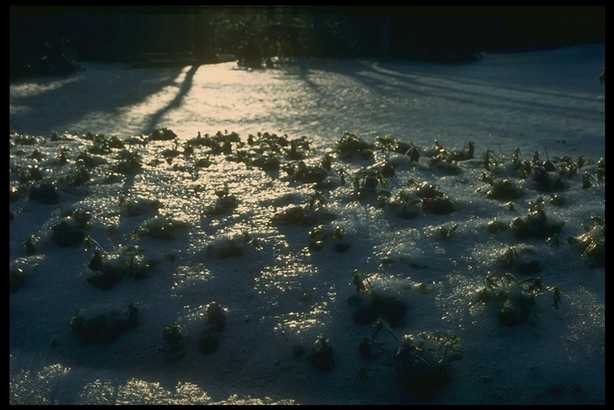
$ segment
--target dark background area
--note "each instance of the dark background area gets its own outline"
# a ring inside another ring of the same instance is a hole
[[[10,75],[12,80],[27,76],[68,74],[78,68],[76,61],[182,64],[196,62],[216,62],[222,55],[231,54],[248,66],[261,66],[270,57],[333,57],[338,58],[367,57],[408,59],[446,63],[460,63],[472,61],[483,51],[516,51],[603,42],[605,37],[605,8],[576,6],[520,7],[505,6],[376,7],[187,7],[104,7],[98,6],[40,7],[10,7]]]

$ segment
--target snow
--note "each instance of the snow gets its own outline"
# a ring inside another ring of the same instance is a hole
[[[549,297],[537,302],[538,317],[525,325],[504,328],[490,313],[470,304],[472,293],[492,266],[492,254],[513,241],[509,234],[488,235],[484,225],[494,217],[506,221],[526,214],[527,203],[541,195],[528,188],[513,212],[478,192],[480,168],[466,168],[459,176],[441,176],[424,164],[413,165],[396,155],[397,171],[390,190],[406,187],[410,178],[432,182],[460,203],[460,209],[448,215],[423,214],[413,219],[399,219],[365,201],[351,199],[351,182],[332,191],[326,202],[352,246],[346,253],[309,250],[305,227],[271,225],[273,213],[290,204],[306,204],[313,191],[309,185],[292,184],[218,156],[194,178],[187,172],[173,170],[172,165],[189,163],[180,156],[171,163],[144,167],[144,172],[120,183],[92,186],[88,195],[61,193],[62,204],[44,205],[23,199],[11,203],[10,260],[26,256],[21,243],[75,201],[95,214],[91,234],[106,250],[131,240],[129,236],[147,217],[120,217],[118,195],[129,194],[161,201],[161,213],[189,222],[189,229],[172,241],[139,239],[146,256],[159,260],[152,276],[140,281],[126,278],[111,290],[95,289],[84,280],[92,250],[47,245],[23,288],[10,295],[11,402],[47,403],[282,403],[337,404],[422,402],[398,386],[389,356],[367,361],[358,356],[358,344],[372,329],[354,323],[347,299],[355,293],[350,276],[354,269],[372,275],[373,286],[408,302],[407,319],[396,331],[399,335],[429,330],[447,331],[460,336],[465,357],[453,364],[453,379],[430,403],[604,403],[604,268],[593,268],[566,244],[565,238],[583,233],[581,225],[590,215],[604,215],[603,186],[582,190],[580,175],[564,193],[568,206],[545,206],[549,216],[565,221],[560,249],[529,240],[545,269],[539,274],[547,285],[560,286],[563,295],[560,310],[553,309]],[[563,155],[596,159],[605,155],[604,88],[597,79],[605,62],[602,44],[543,51],[486,55],[478,62],[459,66],[396,62],[307,60],[288,70],[239,71],[234,63],[163,69],[132,69],[119,65],[86,65],[86,70],[68,79],[44,79],[10,86],[10,127],[20,132],[46,136],[55,131],[106,133],[124,136],[148,134],[156,127],[169,127],[184,141],[200,132],[237,131],[244,142],[248,134],[263,131],[308,137],[318,159],[346,130],[371,141],[378,135],[391,135],[426,148],[436,139],[446,147],[461,147],[466,141],[475,141],[477,159],[487,149],[508,155],[519,146],[524,159],[539,151],[541,157]],[[123,308],[133,301],[143,313],[143,323],[108,346],[81,346],[67,324],[76,309]],[[228,322],[216,353],[203,356],[196,347],[206,305],[215,300],[228,310]],[[309,348],[318,333],[329,337],[336,355],[334,371],[322,373],[291,353],[295,343]],[[187,356],[177,363],[166,363],[159,350],[163,325],[179,322],[185,331]],[[63,144],[74,157],[89,143],[72,135],[68,139],[34,146],[11,146],[11,163],[21,163],[35,147],[52,157]],[[245,231],[256,241],[245,244],[244,256],[218,259],[206,248]],[[236,211],[210,219],[201,213],[225,184],[240,201]],[[144,165],[174,142],[150,142],[144,157]],[[434,232],[437,227],[459,224],[452,240],[440,239]],[[333,162],[333,167],[356,171],[359,163]],[[418,282],[430,285],[430,292],[416,291]]]

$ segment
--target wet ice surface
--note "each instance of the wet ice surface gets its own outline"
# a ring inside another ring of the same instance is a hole
[[[526,214],[527,204],[541,194],[528,188],[513,212],[478,192],[480,168],[463,167],[462,175],[445,176],[431,170],[424,159],[417,165],[401,161],[388,189],[396,191],[411,178],[433,182],[462,205],[450,215],[423,214],[405,221],[367,202],[353,199],[351,181],[327,194],[326,207],[338,217],[329,226],[340,225],[352,247],[345,253],[308,249],[307,227],[274,225],[270,220],[278,209],[293,204],[308,204],[314,185],[291,183],[263,171],[210,154],[212,165],[194,174],[191,159],[180,155],[167,164],[160,152],[174,147],[173,141],[155,141],[143,148],[143,173],[107,184],[88,184],[86,192],[60,192],[61,204],[44,205],[23,198],[11,203],[10,260],[26,257],[22,242],[32,233],[43,233],[64,208],[77,203],[93,212],[91,235],[105,250],[136,241],[158,264],[145,280],[125,278],[110,290],[96,289],[85,280],[93,250],[46,245],[22,288],[10,295],[11,401],[41,403],[220,403],[224,402],[393,403],[420,401],[398,387],[389,356],[369,361],[358,357],[358,343],[372,329],[354,323],[347,298],[355,293],[350,277],[353,269],[372,274],[373,286],[401,297],[409,307],[398,334],[440,329],[460,336],[465,358],[453,364],[453,381],[430,401],[462,403],[603,402],[604,268],[592,268],[564,239],[584,232],[580,225],[593,215],[603,215],[604,197],[602,185],[583,190],[580,176],[571,179],[564,207],[545,206],[548,215],[565,221],[559,249],[537,240],[523,241],[534,247],[544,268],[539,274],[546,284],[562,288],[561,309],[552,308],[549,296],[537,299],[537,317],[518,327],[502,327],[491,313],[471,304],[471,295],[492,267],[492,253],[515,242],[508,233],[489,235],[484,225],[494,217],[506,221]],[[487,56],[475,65],[447,66],[360,61],[310,62],[289,70],[247,71],[233,69],[233,63],[178,69],[132,69],[94,65],[71,79],[10,86],[10,126],[21,132],[48,136],[52,130],[75,132],[64,140],[11,147],[11,164],[22,164],[36,147],[48,158],[56,155],[61,144],[68,148],[71,160],[92,144],[77,132],[114,133],[124,137],[149,133],[155,127],[170,127],[183,142],[200,132],[237,131],[245,143],[248,134],[263,131],[308,137],[314,150],[306,162],[315,164],[346,130],[372,141],[375,136],[389,134],[426,148],[437,138],[445,147],[459,147],[468,140],[476,142],[476,159],[487,149],[508,154],[518,145],[525,159],[537,149],[543,156],[568,155],[597,159],[604,154],[603,89],[597,79],[603,63],[603,47],[589,46],[542,52]],[[76,309],[124,307],[132,301],[142,310],[142,323],[109,345],[81,346],[67,324]],[[121,216],[118,199],[122,194],[160,200],[160,213],[188,222],[188,228],[171,241],[130,237],[147,216]],[[203,356],[195,346],[203,326],[205,306],[214,300],[228,310],[228,322],[216,353]],[[304,358],[293,358],[292,347],[298,343],[308,348],[319,333],[330,337],[337,363],[332,373],[320,373]],[[162,326],[180,322],[186,333],[186,358],[168,364],[160,352]],[[218,259],[208,248],[222,245],[225,235],[240,235],[246,231],[255,241],[245,245],[242,256]],[[213,218],[202,214],[225,184],[240,201],[234,212]],[[442,240],[432,233],[438,226],[459,224],[452,240]],[[352,172],[369,162],[334,160],[333,167]],[[417,292],[416,283],[428,283],[433,291]],[[103,157],[113,164],[118,148]],[[195,158],[205,155],[198,147]]]

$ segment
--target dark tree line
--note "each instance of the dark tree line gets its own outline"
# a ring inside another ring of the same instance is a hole
[[[232,54],[248,65],[258,65],[267,57],[278,56],[291,58],[305,56],[347,58],[354,57],[402,58],[442,62],[469,62],[481,51],[495,51],[535,49],[605,41],[605,7],[469,7],[261,7],[91,7],[12,7],[10,17],[10,72],[12,76],[70,72],[75,66],[71,61],[138,61],[152,53],[163,53],[171,57],[185,55],[202,62],[215,61],[215,55]]]

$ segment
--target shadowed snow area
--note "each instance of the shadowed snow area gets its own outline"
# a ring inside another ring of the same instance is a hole
[[[585,46],[537,52],[487,55],[477,63],[458,65],[363,61],[306,61],[288,68],[257,71],[238,70],[233,63],[158,69],[131,69],[118,65],[91,65],[71,78],[33,81],[10,86],[10,185],[10,403],[167,404],[207,404],[604,403],[604,293],[603,251],[604,179],[599,177],[604,168],[604,87],[598,80],[604,63],[603,46]],[[449,382],[432,396],[422,397],[399,383],[393,356],[399,344],[383,332],[375,339],[372,320],[364,310],[370,293],[358,294],[354,268],[363,276],[360,283],[383,300],[401,301],[405,315],[397,324],[380,311],[398,336],[435,330],[459,337],[463,356],[449,365]],[[131,303],[138,308],[138,325],[119,315],[97,324],[98,329],[118,322],[121,332],[111,343],[86,343],[82,322],[70,320],[126,308]],[[373,144],[378,136],[393,135],[399,143],[415,144],[420,159],[410,160],[409,150],[372,145],[367,156],[346,157],[338,142],[346,130]],[[530,304],[519,287],[483,293],[488,273],[513,273],[517,280],[543,279]],[[329,373],[311,365],[311,348],[318,334],[328,337],[333,350],[334,366]],[[450,153],[473,140],[476,154],[449,162],[437,160],[436,139]],[[162,336],[164,326],[178,323],[183,331],[182,348],[173,351]],[[501,201],[494,190],[503,177],[512,180],[521,194]],[[210,330],[212,301],[222,307],[226,320],[220,329]],[[383,351],[368,358],[358,353],[362,338],[369,337]],[[443,194],[429,197],[422,182],[435,185]],[[509,312],[499,300],[527,302]],[[560,232],[541,225],[542,210]],[[451,211],[436,201],[450,198]],[[178,138],[156,131],[170,128]]]

